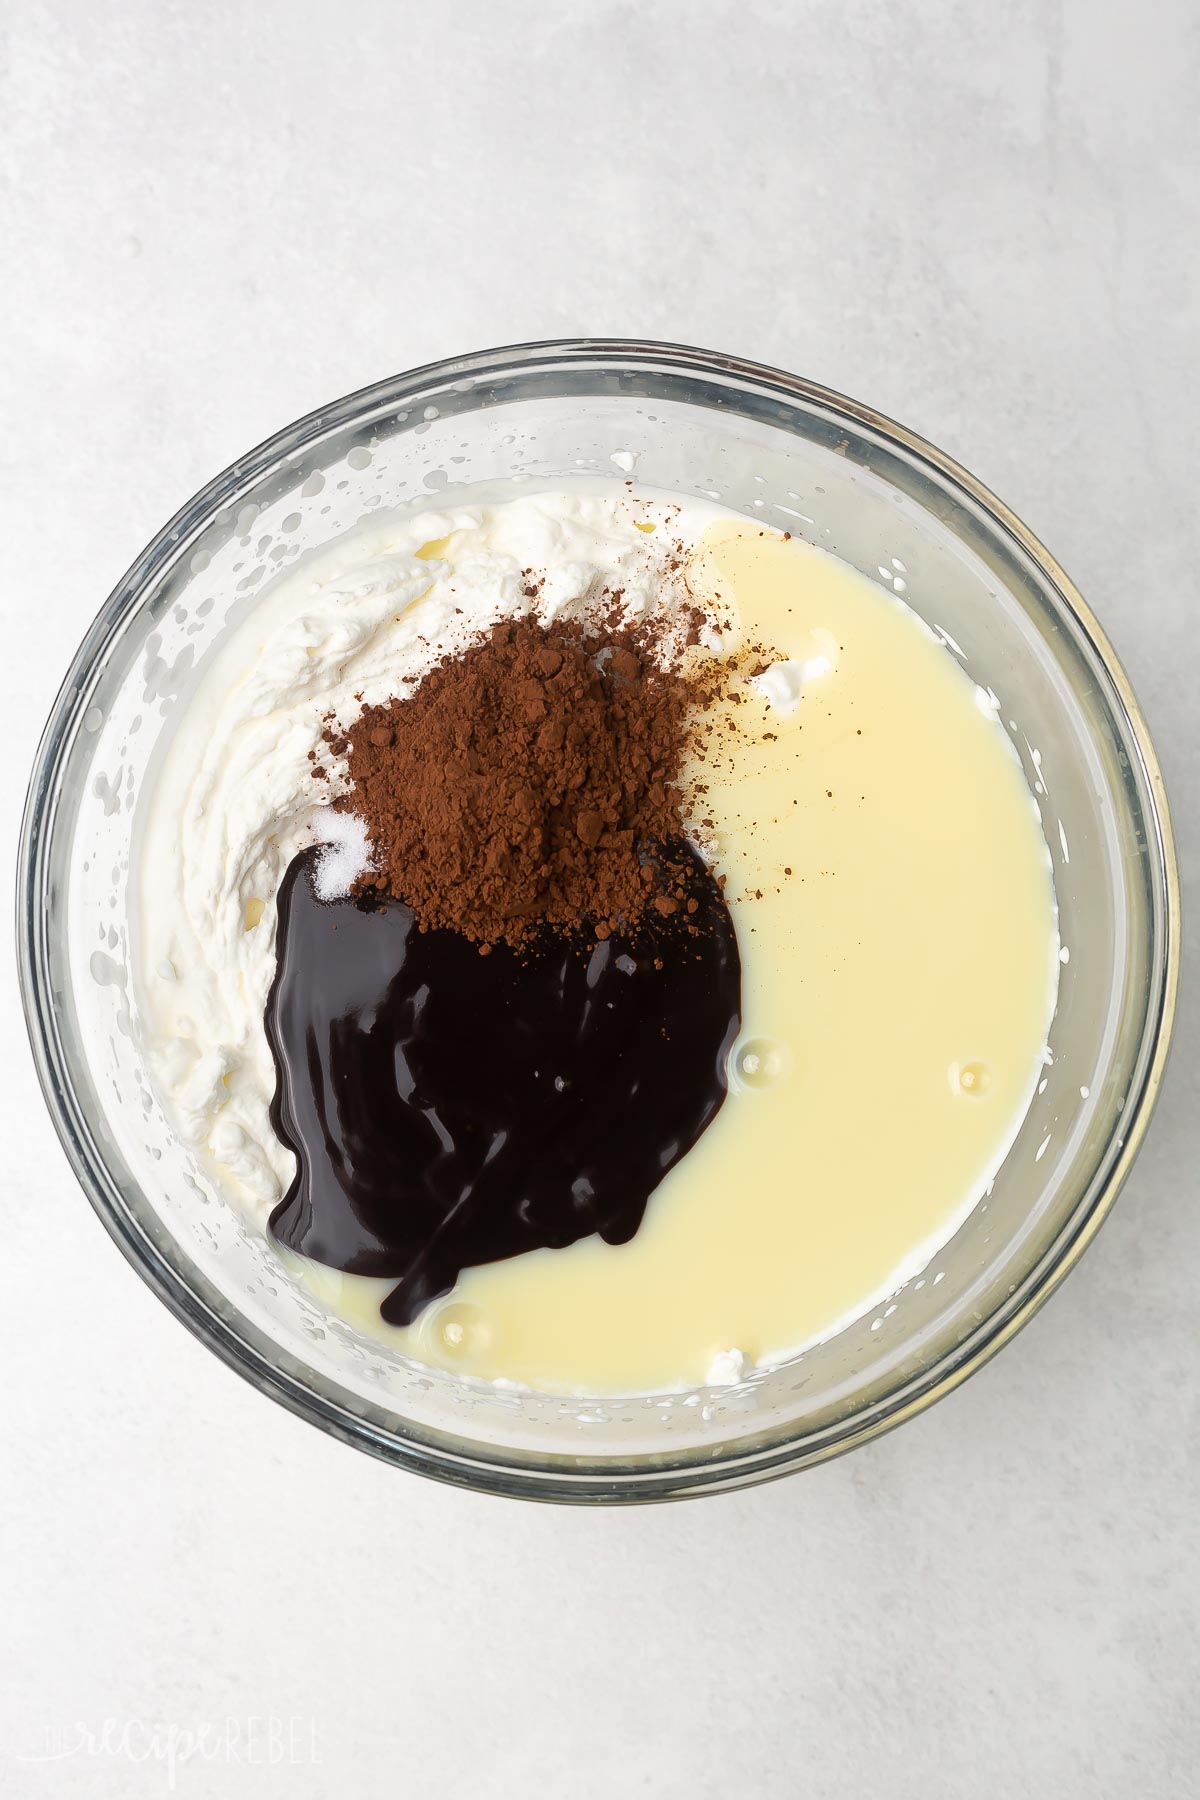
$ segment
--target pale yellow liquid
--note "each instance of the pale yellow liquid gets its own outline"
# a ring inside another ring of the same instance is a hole
[[[696,554],[695,581],[720,596],[746,643],[764,643],[809,667],[800,707],[784,721],[750,688],[735,714],[731,769],[719,770],[698,813],[716,823],[715,864],[726,873],[742,959],[745,1068],[711,1128],[655,1192],[636,1238],[616,1248],[594,1239],[466,1271],[454,1292],[403,1332],[381,1326],[377,1304],[390,1285],[309,1268],[312,1284],[340,1311],[424,1362],[553,1391],[601,1394],[701,1385],[714,1354],[736,1347],[754,1359],[777,1358],[832,1333],[917,1274],[983,1193],[1033,1094],[1052,1010],[1058,949],[1049,860],[1031,795],[1000,723],[979,707],[975,685],[913,613],[835,558],[732,521],[710,529]]]

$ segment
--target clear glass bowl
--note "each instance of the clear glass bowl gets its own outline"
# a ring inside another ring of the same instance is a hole
[[[104,606],[73,661],[38,750],[24,822],[19,871],[19,952],[30,1034],[47,1102],[78,1178],[114,1239],[170,1308],[246,1379],[330,1432],[393,1463],[453,1482],[513,1495],[572,1501],[632,1501],[718,1491],[806,1466],[870,1439],[946,1393],[1012,1336],[1071,1268],[1111,1207],[1148,1122],[1166,1057],[1178,975],[1179,885],[1159,767],[1129,684],[1096,622],[1062,571],[1015,517],[947,456],[869,409],[781,372],[695,350],[638,342],[573,341],[496,350],[419,369],[353,395],[290,426],[212,481],[148,546]],[[1055,867],[1065,964],[1044,1083],[993,1189],[922,1276],[833,1339],[734,1388],[586,1403],[491,1388],[411,1365],[323,1313],[200,1175],[162,1116],[140,1063],[127,971],[126,875],[137,848],[137,794],[201,659],[275,572],[383,506],[427,506],[466,484],[496,491],[634,471],[639,483],[710,497],[834,551],[873,579],[897,586],[1001,705],[1036,795]]]

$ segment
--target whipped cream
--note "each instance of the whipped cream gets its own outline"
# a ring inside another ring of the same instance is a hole
[[[713,1387],[738,1385],[751,1373],[755,1365],[752,1358],[739,1348],[734,1347],[720,1351],[714,1355],[707,1371],[705,1385]]]
[[[504,503],[374,521],[282,579],[229,634],[203,670],[149,790],[138,862],[136,992],[150,1071],[181,1132],[260,1225],[293,1176],[294,1161],[270,1129],[269,1106],[276,1079],[262,1020],[275,965],[275,894],[292,858],[314,842],[327,844],[317,879],[326,895],[346,891],[371,858],[362,822],[316,807],[313,756],[331,719],[348,728],[363,707],[406,695],[435,663],[504,618],[533,610],[545,621],[579,614],[604,590],[617,594],[627,622],[676,613],[682,627],[690,602],[675,546],[695,539],[716,512],[702,503],[652,499],[606,484],[602,490],[540,493]],[[333,793],[346,790],[344,772],[333,766]],[[528,570],[539,578],[536,595],[527,594]]]

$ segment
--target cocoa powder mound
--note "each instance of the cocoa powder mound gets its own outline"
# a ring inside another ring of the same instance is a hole
[[[646,634],[571,623],[543,624],[532,616],[499,627],[428,673],[409,697],[366,709],[345,735],[330,731],[329,747],[345,759],[353,791],[337,804],[365,819],[376,863],[357,891],[387,893],[411,907],[422,930],[451,927],[486,949],[498,941],[521,946],[538,930],[587,931],[602,939],[654,913],[663,918],[695,910],[682,859],[670,852],[682,834],[680,772],[696,713],[711,697],[700,678],[662,667]]]

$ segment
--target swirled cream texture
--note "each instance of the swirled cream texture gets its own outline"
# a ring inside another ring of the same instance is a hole
[[[328,1305],[422,1361],[560,1392],[606,1394],[724,1382],[831,1333],[917,1276],[982,1195],[1014,1138],[1035,1087],[1054,1002],[1058,944],[1049,859],[1024,774],[993,707],[914,612],[833,557],[702,504],[600,484],[373,524],[290,573],[231,629],[200,677],[159,767],[141,819],[135,993],[152,1076],[172,1117],[212,1179],[261,1227],[294,1173],[267,1114],[276,1079],[262,1024],[274,967],[275,893],[294,854],[329,834],[314,808],[311,759],[329,716],[348,727],[361,707],[409,692],[425,670],[495,621],[531,607],[550,618],[617,589],[630,616],[684,616],[694,593],[714,607],[725,647],[768,642],[778,655],[733,710],[725,766],[706,774],[704,846],[726,878],[742,957],[744,1034],[730,1062],[730,1094],[716,1121],[656,1191],[637,1237],[616,1249],[591,1240],[472,1269],[413,1326],[389,1332],[377,1318],[384,1285],[309,1267],[305,1276]],[[338,848],[329,879],[340,884],[370,847],[351,838]],[[530,570],[542,581],[536,603],[526,594]]]

